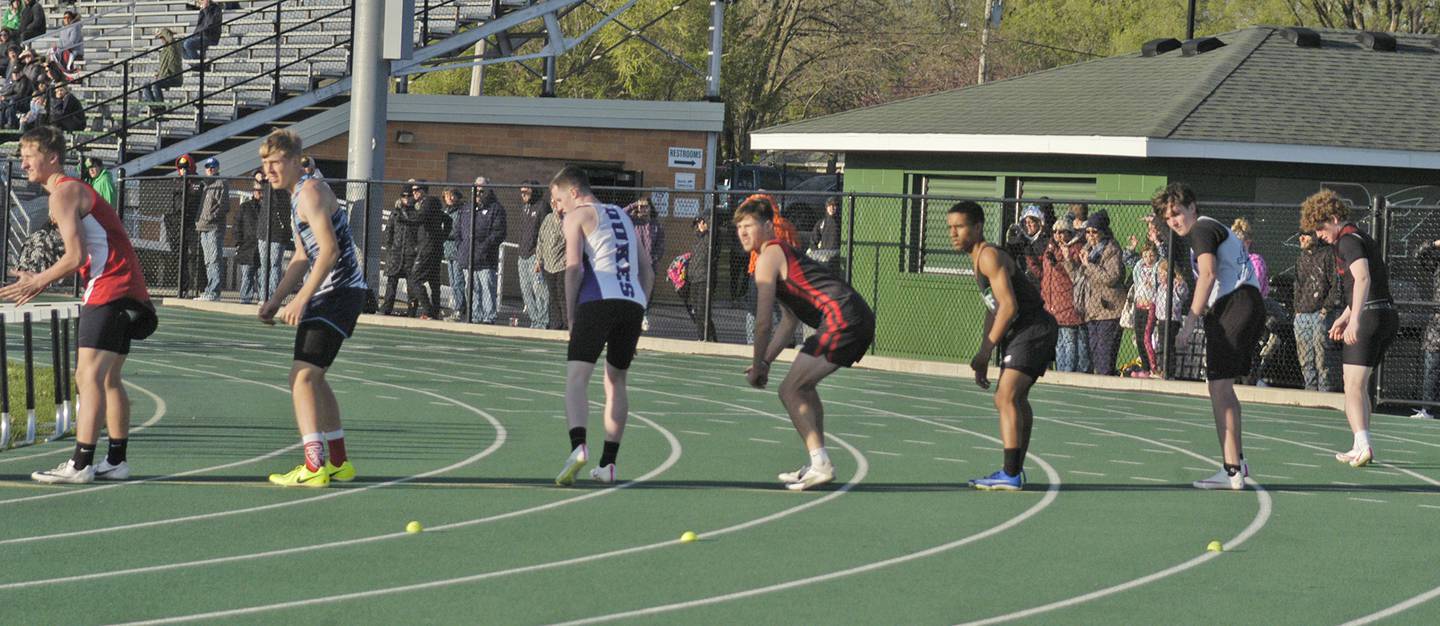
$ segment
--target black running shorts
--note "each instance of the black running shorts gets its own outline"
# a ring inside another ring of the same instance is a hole
[[[849,367],[861,360],[872,344],[875,332],[874,318],[870,316],[863,316],[856,320],[848,321],[843,327],[837,328],[825,324],[804,341],[800,349],[802,353],[821,358],[841,367]]]
[[[152,304],[129,298],[121,298],[104,304],[82,306],[80,311],[78,341],[79,347],[98,349],[125,355],[129,353],[132,340],[142,340],[150,336],[158,327],[158,319]]]
[[[1263,300],[1258,289],[1249,285],[1245,285],[1218,299],[1203,319],[1206,336],[1206,380],[1218,380],[1238,378],[1249,374],[1256,345],[1263,333],[1265,320]]]
[[[1058,326],[1052,315],[1046,313],[1015,321],[1017,326],[1010,328],[1003,343],[998,347],[1001,361],[1001,369],[1014,369],[1034,379],[1041,378],[1055,358],[1058,336]]]
[[[1393,305],[1389,303],[1374,303],[1365,305],[1359,315],[1358,342],[1352,345],[1342,345],[1342,363],[1350,365],[1358,365],[1374,367],[1379,365],[1398,330],[1398,314]]]
[[[603,349],[606,354],[606,363],[618,369],[627,370],[633,360],[642,330],[644,307],[633,301],[621,299],[603,299],[578,304],[575,313],[575,326],[571,330],[566,360],[596,363]]]
[[[345,339],[352,335],[365,301],[366,291],[358,288],[338,288],[331,291],[312,297],[297,329],[293,356],[294,360],[312,364],[326,369],[332,365]]]

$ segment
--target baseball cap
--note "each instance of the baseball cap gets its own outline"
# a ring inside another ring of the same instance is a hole
[[[87,169],[94,167],[103,167],[102,163],[99,158],[93,157],[86,157],[83,162],[84,167]]]
[[[209,169],[210,168],[218,169],[220,165],[218,159],[211,157],[202,162],[202,167]]]

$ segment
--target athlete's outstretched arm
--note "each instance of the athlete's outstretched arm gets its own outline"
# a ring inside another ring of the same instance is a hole
[[[748,382],[754,387],[763,388],[767,382],[770,363],[784,349],[783,345],[775,346],[782,341],[783,336],[775,333],[775,321],[773,315],[776,288],[781,267],[784,262],[784,254],[778,246],[770,246],[762,250],[757,261],[754,276],[757,291],[752,364],[746,371]],[[789,329],[793,332],[793,323]]]

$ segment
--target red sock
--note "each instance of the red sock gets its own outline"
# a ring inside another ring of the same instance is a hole
[[[338,429],[335,431],[325,433],[326,441],[329,451],[329,455],[332,463],[337,466],[342,465],[348,458],[346,452],[343,429]]]
[[[325,462],[324,444],[320,441],[306,441],[304,444],[304,451],[305,465],[307,469],[312,472],[320,471]]]

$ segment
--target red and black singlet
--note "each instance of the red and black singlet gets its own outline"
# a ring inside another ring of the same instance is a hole
[[[873,320],[874,314],[860,294],[821,264],[798,252],[788,244],[778,240],[767,242],[764,246],[778,246],[784,254],[786,261],[785,277],[777,283],[776,298],[803,323],[820,331],[822,336],[828,333],[837,333]]]

